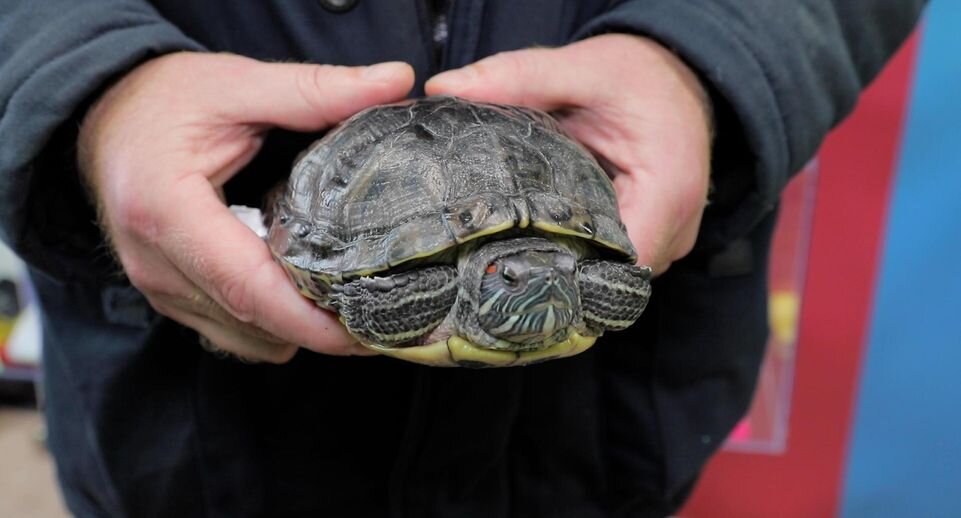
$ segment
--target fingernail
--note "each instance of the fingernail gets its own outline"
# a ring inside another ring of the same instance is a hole
[[[385,62],[366,67],[360,76],[365,80],[376,82],[387,82],[393,80],[409,66],[402,62]]]

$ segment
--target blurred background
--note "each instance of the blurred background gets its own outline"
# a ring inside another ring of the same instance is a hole
[[[23,266],[9,250],[0,243],[0,517],[51,518],[67,516],[56,488],[54,471],[44,444],[45,434],[41,415],[37,410],[42,404],[39,323]]]
[[[934,2],[929,7],[922,27],[866,93],[852,117],[830,135],[814,163],[794,181],[785,195],[771,276],[771,343],[751,413],[728,440],[723,452],[712,461],[682,515],[686,517],[853,517],[961,517],[961,385],[958,381],[961,362],[961,80],[960,2]]]
[[[853,116],[832,134],[817,157],[792,183],[784,196],[771,273],[771,339],[753,408],[709,466],[682,517],[843,517],[961,516],[961,424],[959,371],[961,367],[961,81],[961,42],[954,34],[961,26],[961,2],[932,2],[923,25],[865,95]],[[39,333],[28,284],[15,257],[0,247],[0,467],[0,517],[66,517],[55,487],[54,474],[44,447],[41,407]]]

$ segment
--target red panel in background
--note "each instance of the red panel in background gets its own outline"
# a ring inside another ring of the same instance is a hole
[[[686,517],[816,517],[837,515],[845,459],[863,347],[866,338],[884,224],[902,130],[918,41],[917,35],[907,43],[863,97],[855,113],[828,138],[819,155],[819,173],[813,227],[802,306],[786,451],[777,455],[723,452],[712,460],[689,503],[680,514]]]

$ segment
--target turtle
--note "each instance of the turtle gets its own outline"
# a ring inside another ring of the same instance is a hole
[[[603,332],[627,328],[639,318],[651,294],[651,268],[636,265],[637,254],[619,217],[613,182],[591,153],[564,132],[557,120],[547,113],[525,107],[477,102],[449,96],[434,96],[367,108],[338,125],[300,154],[288,178],[266,207],[267,245],[302,294],[321,307],[336,312],[348,330],[363,346],[386,355],[431,366],[498,367],[524,365],[577,354],[591,347]]]

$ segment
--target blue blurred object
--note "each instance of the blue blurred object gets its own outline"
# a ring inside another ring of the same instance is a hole
[[[961,329],[958,312],[961,307],[961,143],[961,69],[959,29],[961,25],[961,2],[933,2],[927,13],[897,177],[894,188],[866,359],[863,369],[842,505],[844,517],[961,516],[961,500],[956,493],[961,484],[961,385],[957,382],[961,361]]]

